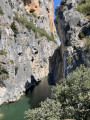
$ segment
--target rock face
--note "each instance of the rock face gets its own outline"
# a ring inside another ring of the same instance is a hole
[[[47,26],[46,24],[42,24],[44,25],[44,28],[47,27],[46,29],[48,29],[52,31],[53,32],[55,32],[54,24],[53,15],[53,0],[24,0],[25,8],[27,12],[33,13],[37,15],[38,16],[45,16],[48,21]]]
[[[56,15],[55,23],[58,35],[60,37],[61,43],[60,49],[57,49],[61,51],[60,52],[58,51],[60,54],[61,55],[59,59],[60,59],[58,62],[54,61],[54,65],[52,66],[52,70],[50,70],[50,74],[52,74],[54,75],[54,76],[54,80],[57,81],[58,77],[60,80],[60,77],[65,77],[77,67],[81,65],[79,64],[84,64],[85,66],[90,67],[90,34],[90,20],[88,19],[82,14],[77,11],[77,2],[76,4],[75,0],[62,0],[61,4],[57,6],[55,13]],[[56,67],[57,67],[58,74],[55,75],[54,74],[53,72]],[[53,59],[55,60],[54,57]],[[61,74],[63,75],[60,75]]]
[[[0,0],[0,7],[2,11],[2,14],[0,11],[0,66],[1,64],[0,73],[0,104],[4,103],[5,102],[10,102],[18,100],[23,93],[29,85],[34,84],[34,81],[37,81],[48,75],[49,69],[49,57],[52,56],[57,46],[54,42],[49,40],[47,36],[42,35],[40,36],[37,32],[37,38],[35,35],[35,29],[31,27],[33,29],[28,29],[28,27],[30,23],[28,22],[27,21],[28,25],[25,25],[27,24],[23,22],[23,24],[14,19],[15,15],[17,14],[23,18],[27,18],[24,20],[31,21],[37,27],[44,29],[45,29],[46,33],[49,33],[49,35],[53,34],[55,41],[56,39],[56,32],[53,20],[53,1],[51,0],[18,0],[20,1],[14,0]],[[22,18],[21,21],[22,23]]]

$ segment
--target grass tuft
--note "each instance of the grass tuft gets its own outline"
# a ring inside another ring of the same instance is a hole
[[[4,14],[2,9],[0,5],[0,14],[3,15]]]

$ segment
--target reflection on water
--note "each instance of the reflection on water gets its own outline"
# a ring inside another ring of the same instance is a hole
[[[1,106],[0,107],[0,120],[26,120],[24,117],[24,113],[27,109],[31,109],[37,107],[38,107],[40,102],[45,100],[46,98],[51,96],[51,86],[49,86],[47,81],[47,77],[45,78],[41,81],[39,85],[36,86],[31,88],[30,91],[27,92],[26,95],[25,95],[22,97],[21,98],[19,101],[13,103],[5,104]]]
[[[0,118],[1,120],[4,116],[4,114],[0,114]]]

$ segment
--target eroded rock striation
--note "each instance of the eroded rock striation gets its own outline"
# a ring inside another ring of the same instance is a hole
[[[53,17],[53,0],[0,0],[0,104],[4,103],[5,102],[10,102],[18,100],[23,93],[29,85],[34,84],[35,84],[34,80],[35,81],[41,80],[44,77],[48,75],[49,69],[49,57],[53,55],[54,52],[58,45],[54,42],[57,40]]]
[[[56,81],[61,78],[64,77],[65,77],[71,72],[76,69],[76,67],[80,66],[80,64],[84,64],[85,66],[90,67],[90,20],[81,13],[77,11],[77,4],[75,0],[62,0],[61,4],[57,6],[55,13],[56,15],[55,23],[58,35],[61,41],[61,45],[58,52],[60,56],[58,59],[58,56],[56,59],[54,54],[54,58],[52,58],[53,63],[54,63],[51,70],[50,71],[51,76],[53,74],[54,81]],[[53,71],[56,69],[58,71],[55,75],[54,73],[57,71]],[[57,54],[57,51],[54,53]],[[57,63],[56,61],[57,59]],[[59,59],[61,60],[58,60]]]

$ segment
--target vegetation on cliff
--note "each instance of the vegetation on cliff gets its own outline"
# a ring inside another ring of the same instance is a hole
[[[54,87],[53,88],[53,99],[48,99],[44,102],[41,102],[41,106],[40,107],[33,110],[29,110],[25,112],[26,118],[29,120],[52,120],[69,119],[83,120],[87,120],[89,119],[90,105],[90,72],[90,68],[85,68],[84,66],[80,66],[80,68],[78,68],[72,73],[68,75],[66,79],[62,79],[59,84],[58,84]]]
[[[78,6],[77,10],[87,16],[88,15],[90,15],[90,0],[77,0]]]
[[[4,50],[0,50],[0,55],[6,55],[8,53]]]
[[[15,22],[14,21],[11,25],[11,29],[12,29],[14,33],[14,37],[16,37],[18,33],[18,29],[16,25],[15,26]]]
[[[57,43],[54,39],[54,36],[52,32],[50,35],[45,31],[45,29],[37,27],[35,25],[32,21],[28,21],[26,17],[19,17],[19,16],[16,12],[15,15],[14,20],[18,20],[16,21],[24,25],[28,30],[32,30],[35,34],[36,39],[37,38],[37,34],[38,32],[40,36],[44,36],[49,40],[54,42]]]
[[[9,75],[5,66],[3,66],[0,62],[0,81],[4,79],[4,80],[10,77],[9,76]]]
[[[0,14],[3,15],[4,14],[2,9],[0,5]]]

